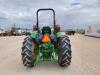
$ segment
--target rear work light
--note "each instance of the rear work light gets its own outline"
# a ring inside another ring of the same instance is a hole
[[[43,43],[46,43],[51,41],[51,40],[48,34],[44,34],[42,40]]]

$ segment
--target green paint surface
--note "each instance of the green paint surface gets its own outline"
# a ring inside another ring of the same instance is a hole
[[[31,36],[32,38],[36,38],[37,36],[37,34],[36,33],[32,33]]]

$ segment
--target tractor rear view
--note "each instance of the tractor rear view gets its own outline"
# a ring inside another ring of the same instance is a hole
[[[37,22],[35,26],[33,28],[34,32],[29,36],[27,36],[24,40],[22,47],[22,53],[21,51],[22,59],[24,66],[29,67],[31,67],[37,64],[38,62],[43,61],[55,61],[57,60],[59,65],[63,67],[67,65],[70,65],[72,56],[71,55],[71,47],[69,37],[65,34],[61,32],[60,31],[60,26],[58,25],[56,25],[55,16],[55,11],[53,9],[49,8],[50,9],[39,9],[37,12]],[[41,30],[39,26],[39,22],[38,13],[41,11],[46,11],[48,10],[53,12],[53,30],[48,26],[44,26]]]

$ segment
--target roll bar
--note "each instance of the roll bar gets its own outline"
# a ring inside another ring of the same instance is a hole
[[[54,9],[50,8],[47,8],[43,9],[38,9],[36,15],[37,21],[36,26],[37,24],[37,28],[39,31],[39,16],[38,15],[40,11],[49,11],[49,10],[53,12],[53,18],[54,30],[55,28],[56,23],[55,18],[55,13]]]

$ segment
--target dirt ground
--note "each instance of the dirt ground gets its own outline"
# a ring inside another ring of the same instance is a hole
[[[70,38],[72,46],[72,62],[70,66],[65,68],[63,68],[59,67],[56,63],[48,62],[42,62],[39,64],[38,64],[33,68],[27,68],[23,66],[21,59],[21,49],[23,38],[26,38],[23,36],[17,36],[13,37],[15,36],[9,37],[0,37],[0,75],[100,75],[100,38],[95,38],[82,35],[77,34],[73,36],[70,36]]]

